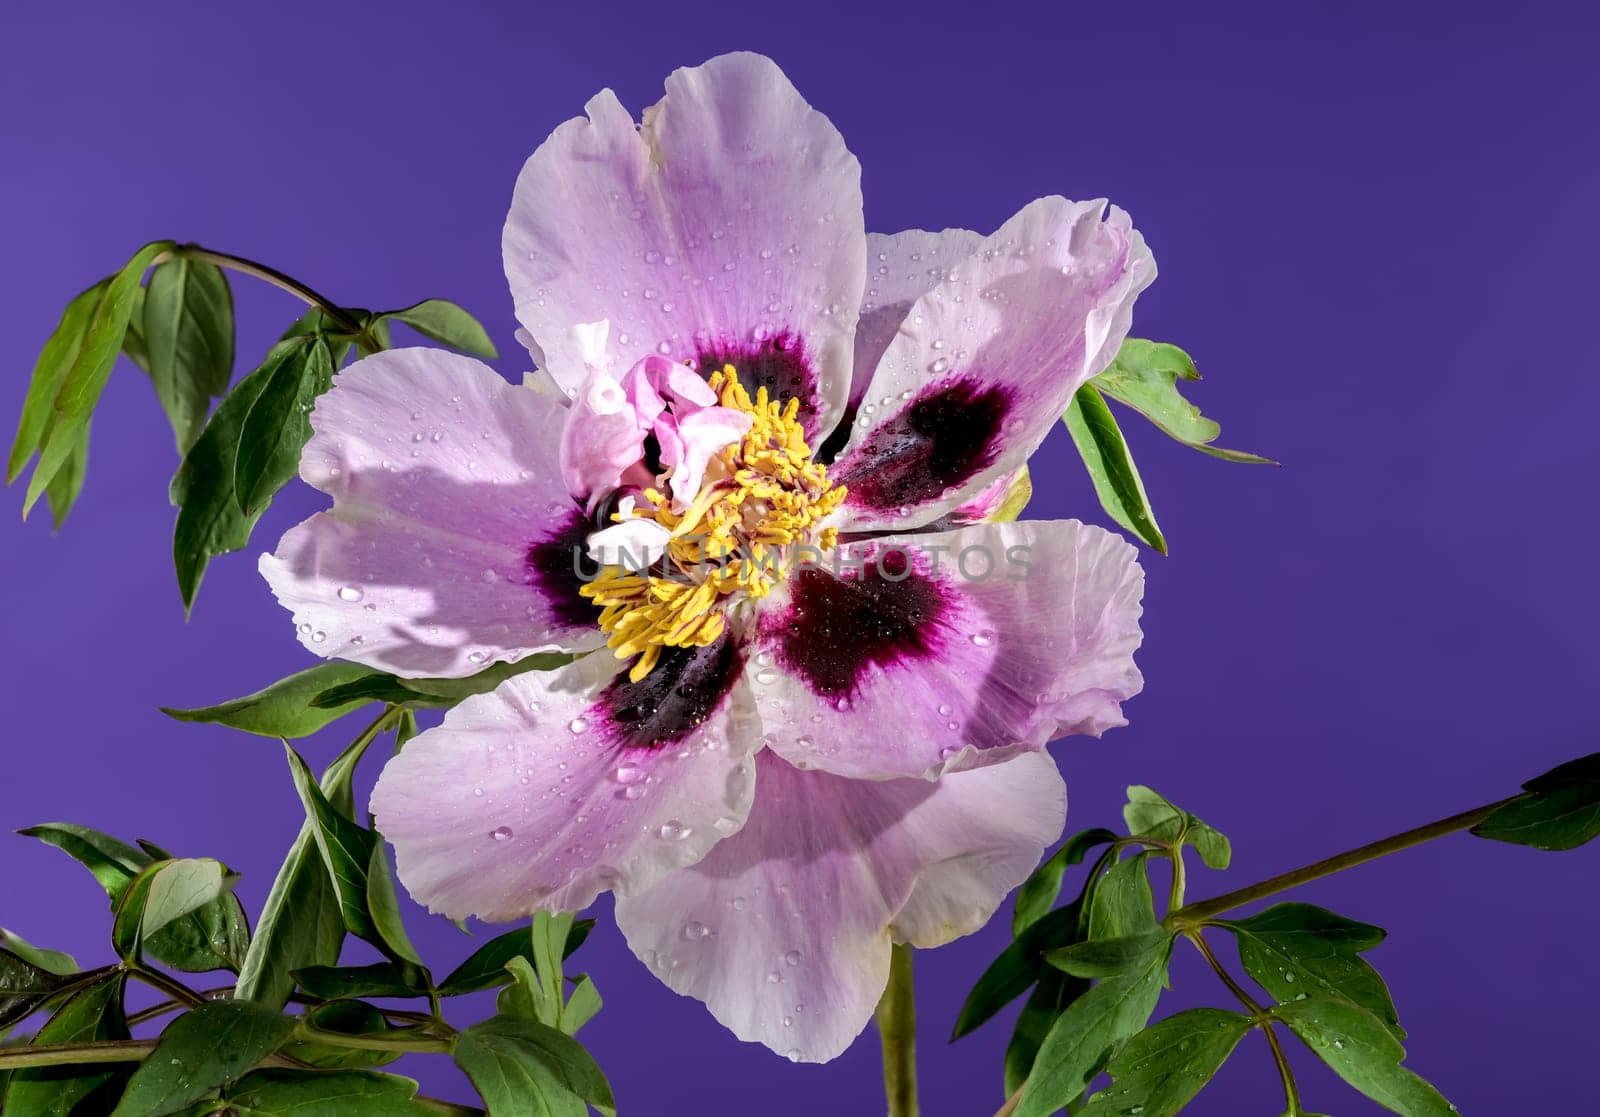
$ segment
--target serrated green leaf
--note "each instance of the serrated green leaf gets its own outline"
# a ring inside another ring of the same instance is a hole
[[[1404,1049],[1384,1022],[1363,1008],[1344,1000],[1310,998],[1278,1005],[1271,1010],[1273,1016],[1286,1024],[1314,1053],[1350,1085],[1369,1098],[1402,1117],[1455,1117],[1457,1110],[1427,1082],[1413,1072],[1399,1065],[1405,1056]]]
[[[496,937],[483,945],[441,982],[437,991],[444,996],[454,996],[496,987],[507,983],[512,978],[505,966],[512,958],[522,957],[533,963],[533,940],[530,927],[525,926]],[[585,940],[596,923],[593,919],[576,920],[568,931],[562,957],[569,957]]]
[[[139,342],[159,400],[171,424],[179,454],[187,453],[203,427],[212,399],[223,394],[232,375],[234,352],[234,318],[231,288],[222,270],[207,262],[180,256],[159,264],[150,275],[140,315]]]
[[[428,996],[429,985],[426,969],[407,962],[386,961],[362,966],[315,966],[296,970],[293,975],[301,988],[310,995],[325,999],[376,997],[414,998]]]
[[[1064,420],[1088,472],[1101,505],[1115,522],[1160,553],[1167,553],[1166,542],[1155,520],[1142,481],[1114,417],[1096,389],[1086,383],[1075,395]]]
[[[462,1031],[456,1040],[455,1059],[482,1095],[491,1117],[584,1117],[586,1102],[610,1117],[615,1117],[615,1101],[603,1074],[581,1045],[558,1030],[527,1020],[495,1017]]]
[[[1013,940],[984,972],[966,998],[953,1029],[951,1039],[955,1040],[973,1031],[1030,988],[1046,968],[1043,958],[1045,951],[1077,941],[1079,929],[1080,900],[1049,912],[1027,928],[1022,935]]]
[[[112,371],[121,348],[142,274],[159,255],[175,247],[171,241],[158,241],[143,246],[109,282],[88,323],[76,355],[65,372],[53,400],[24,503],[25,517],[76,447]]]
[[[214,1089],[236,1080],[281,1046],[295,1029],[295,1021],[266,1007],[248,1002],[222,1000],[208,1002],[176,1018],[162,1033],[155,1050],[136,1070],[111,1117],[167,1117],[202,1099]]]
[[[1116,939],[1144,933],[1156,927],[1153,896],[1148,876],[1149,852],[1141,852],[1133,857],[1113,864],[1100,881],[1098,887],[1093,893],[1088,926],[1089,940]]]
[[[1316,906],[1284,902],[1244,920],[1218,922],[1237,937],[1241,961],[1250,976],[1280,1002],[1291,1002],[1309,997],[1331,997],[1350,1001],[1381,1018],[1397,1037],[1404,1037],[1390,994],[1380,975],[1358,955],[1380,944],[1386,934],[1381,928],[1353,921]]]
[[[90,423],[86,420],[79,430],[76,442],[59,470],[45,488],[46,500],[52,514],[52,522],[55,530],[59,531],[83,489],[88,463],[88,449],[90,433]]]
[[[281,1009],[294,989],[293,970],[336,964],[345,933],[342,909],[308,821],[304,824],[281,867],[262,910],[259,925],[243,963],[235,996]],[[332,808],[353,821],[352,780],[356,767],[378,732],[371,728],[352,743],[325,771],[318,786]]]
[[[247,516],[262,508],[296,473],[301,449],[311,435],[308,403],[330,387],[334,370],[328,345],[320,336],[312,335],[302,344],[289,344],[280,348],[280,354],[241,424],[234,474],[235,497],[242,514]]]
[[[329,661],[298,672],[244,697],[212,706],[188,709],[161,707],[162,712],[179,721],[223,725],[261,736],[295,739],[308,736],[365,703],[359,699],[327,707],[314,706],[312,700],[332,688],[373,675],[372,669],[353,663]]]
[[[383,1013],[376,1007],[359,1000],[335,1000],[308,1010],[305,1015],[306,1022],[318,1031],[350,1035],[385,1035],[403,1037],[412,1029],[391,1027]],[[282,1047],[283,1054],[315,1067],[326,1069],[368,1069],[388,1064],[401,1057],[402,1051],[361,1048],[324,1043],[309,1039],[297,1039]]]
[[[1144,1027],[1155,1008],[1163,986],[1171,940],[1162,938],[1157,947],[1139,964],[1124,971],[1120,976],[1102,980],[1066,1008],[1052,1027],[1038,1051],[1033,1069],[1015,1112],[1015,1117],[1049,1117],[1080,1095],[1119,1045]]]
[[[125,960],[137,960],[145,943],[168,925],[217,901],[231,884],[232,878],[221,863],[211,859],[181,859],[151,863],[135,877],[118,903],[112,934],[113,947]]]
[[[14,1072],[2,1102],[6,1117],[76,1117],[95,1112],[108,1112],[131,1071],[121,1066],[99,1064],[18,1069]],[[128,1039],[129,1034],[123,1009],[124,973],[115,970],[72,995],[33,1038],[33,1045],[71,1044]]]
[[[1116,841],[1118,836],[1114,832],[1104,828],[1092,828],[1073,835],[1049,858],[1045,860],[1021,886],[1016,895],[1013,922],[1013,936],[1018,935],[1052,908],[1059,896],[1066,867],[1081,864],[1090,849]]]
[[[1082,1112],[1083,1117],[1126,1117],[1129,1113],[1147,1117],[1174,1117],[1213,1077],[1246,1033],[1254,1026],[1250,1018],[1234,1012],[1211,1008],[1198,1008],[1176,1014],[1137,1034],[1112,1060],[1107,1068],[1113,1080],[1110,1086],[1090,1097]]]
[[[76,359],[88,328],[111,280],[107,278],[85,290],[71,300],[37,358],[7,464],[7,484],[14,482],[40,445],[50,423],[53,403],[67,373]]]
[[[225,1092],[228,1103],[242,1117],[427,1117],[439,1111],[415,1100],[417,1082],[398,1076],[369,1071],[310,1072],[274,1069],[257,1071],[239,1080]]]
[[[1576,848],[1600,835],[1600,753],[1565,763],[1523,784],[1526,794],[1503,804],[1470,831],[1479,837],[1551,851]]]
[[[373,919],[367,902],[368,872],[376,842],[374,834],[340,813],[331,805],[299,755],[285,742],[285,747],[295,784],[312,828],[312,833],[339,900],[341,914],[347,930],[384,950],[389,949]]]
[[[0,927],[0,949],[7,951],[31,965],[57,976],[69,976],[77,973],[79,968],[75,960],[68,954],[35,946],[16,933]]]
[[[1172,938],[1169,933],[1161,931],[1147,931],[1116,938],[1094,939],[1051,950],[1045,953],[1045,961],[1064,972],[1077,977],[1093,978],[1114,976],[1140,965],[1162,940]]]
[[[1089,381],[1095,388],[1140,413],[1162,431],[1183,444],[1224,460],[1257,464],[1278,464],[1270,459],[1246,452],[1221,448],[1210,445],[1220,434],[1220,425],[1203,417],[1197,407],[1182,397],[1177,386],[1179,380],[1199,381],[1200,375],[1189,355],[1175,345],[1127,337],[1110,367]]]
[[[488,359],[496,359],[498,354],[487,332],[475,318],[457,304],[441,299],[430,299],[401,310],[386,312],[378,316],[380,322],[385,319],[401,321],[426,337],[456,349]]]

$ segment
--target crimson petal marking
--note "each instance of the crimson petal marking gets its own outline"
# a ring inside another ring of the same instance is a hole
[[[715,1017],[737,1035],[800,1061],[826,1061],[842,1053],[867,1023],[887,981],[891,940],[933,947],[982,927],[1009,890],[1026,878],[1064,823],[1065,787],[1049,756],[1028,755],[977,771],[954,773],[935,783],[916,780],[862,781],[797,770],[766,751],[757,756],[757,795],[746,826],[693,867],[671,874],[651,889],[619,899],[615,916],[632,950],[672,989],[704,1001]]]
[[[591,99],[583,117],[562,124],[526,163],[518,179],[502,242],[504,264],[520,321],[527,330],[540,363],[567,389],[577,389],[585,369],[571,329],[583,323],[609,319],[611,348],[618,370],[651,352],[688,360],[789,335],[803,341],[816,418],[808,430],[819,435],[834,427],[848,394],[853,337],[866,272],[859,165],[827,118],[809,106],[770,58],[737,52],[670,75],[664,96],[637,124],[609,90]]]
[[[445,915],[507,922],[537,910],[580,910],[608,888],[622,893],[648,887],[667,873],[693,863],[744,822],[753,793],[754,769],[750,754],[760,737],[748,692],[737,688],[708,717],[678,738],[674,748],[638,749],[619,742],[608,722],[607,690],[620,663],[599,651],[554,672],[516,675],[491,693],[468,698],[446,714],[443,724],[418,736],[385,766],[371,799],[376,824],[395,847],[399,877],[416,900]]]
[[[1020,467],[1057,423],[1076,390],[1109,363],[1128,330],[1136,297],[1155,277],[1154,260],[1125,213],[1100,201],[1077,203],[1053,196],[1030,203],[917,300],[888,344],[868,386],[849,443],[839,455],[833,475],[868,482],[852,490],[839,526],[844,532],[907,530],[929,524],[972,498],[996,478]],[[872,487],[870,462],[883,450],[878,429],[919,425],[905,413],[923,404],[929,388],[951,378],[1004,388],[1007,400],[1000,431],[968,460],[982,465],[941,490],[932,484]],[[916,499],[893,503],[900,494]]]
[[[554,456],[563,414],[535,391],[512,385],[476,360],[442,351],[417,348],[387,351],[358,361],[340,374],[312,411],[313,434],[302,454],[299,472],[309,484],[333,497],[334,507],[291,528],[259,566],[279,602],[292,612],[298,637],[309,650],[409,676],[466,676],[494,661],[514,661],[539,650],[581,650],[601,642],[592,611],[579,617],[524,568],[529,539],[562,526],[571,507]]]
[[[798,766],[856,778],[930,777],[1040,749],[1057,735],[1096,734],[1124,723],[1119,704],[1141,690],[1142,679],[1131,658],[1138,645],[1143,577],[1133,547],[1110,532],[1074,521],[1025,521],[851,543],[836,551],[843,586],[829,586],[824,569],[800,575],[766,601],[758,627],[753,683],[768,745]],[[849,567],[875,563],[890,573],[857,575]],[[904,580],[895,581],[907,556],[912,563]]]

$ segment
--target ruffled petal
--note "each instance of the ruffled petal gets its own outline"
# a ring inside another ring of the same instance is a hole
[[[579,911],[608,888],[626,895],[702,858],[714,844],[743,825],[753,795],[754,767],[749,753],[759,738],[748,692],[737,683],[741,664],[731,640],[668,655],[641,684],[628,683],[617,661],[602,651],[555,671],[517,674],[491,693],[466,699],[447,714],[442,725],[420,735],[384,768],[370,801],[377,826],[395,846],[399,877],[417,901],[452,918],[517,919],[536,909]]]
[[[562,124],[528,161],[518,179],[503,238],[503,256],[518,315],[543,363],[566,389],[578,387],[584,366],[568,335],[572,324],[609,318],[611,347],[623,366],[650,352],[669,355],[705,370],[731,362],[752,392],[764,383],[776,394],[799,396],[812,435],[832,429],[848,394],[852,338],[864,283],[865,243],[858,164],[826,117],[809,107],[771,59],[740,52],[670,75],[665,96],[637,125],[609,90],[590,100],[586,116]]]
[[[839,526],[847,531],[906,529],[930,523],[1022,464],[1056,424],[1078,387],[1109,364],[1128,330],[1135,298],[1155,277],[1154,260],[1124,211],[1100,202],[1075,203],[1054,197],[1032,202],[958,264],[941,268],[939,283],[916,299],[887,345],[871,379],[848,442],[830,473],[851,491]]]
[[[566,493],[555,454],[563,413],[535,392],[509,384],[485,365],[466,357],[430,349],[398,349],[371,356],[348,367],[318,400],[310,419],[315,433],[301,455],[301,477],[334,499],[334,507],[291,528],[259,566],[278,600],[292,612],[300,640],[309,650],[409,676],[465,676],[493,661],[514,661],[536,651],[590,648],[600,641],[593,608],[577,598],[571,557],[552,558],[540,548],[557,547],[577,511]]]
[[[857,778],[936,777],[942,772],[997,762],[1067,734],[1095,734],[1125,723],[1119,704],[1143,687],[1132,656],[1139,644],[1143,575],[1132,546],[1110,532],[1072,520],[976,525],[949,532],[890,537],[845,546],[827,556],[831,565],[801,570],[766,604],[759,623],[754,683],[767,743],[795,764]]]
[[[757,798],[744,829],[712,850],[704,860],[618,902],[615,916],[631,948],[672,989],[704,1001],[717,1020],[743,1040],[758,1042],[797,1061],[824,1062],[842,1053],[867,1024],[887,982],[891,940],[933,946],[980,927],[1062,831],[1065,787],[1048,756],[1030,755],[982,770],[953,774],[940,781],[859,781],[797,770],[766,751],[757,757]]]

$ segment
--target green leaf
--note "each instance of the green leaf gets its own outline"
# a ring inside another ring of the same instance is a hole
[[[334,370],[328,344],[319,336],[313,335],[302,344],[291,343],[281,348],[280,355],[242,422],[234,472],[235,495],[241,512],[247,516],[260,509],[296,474],[301,449],[311,434],[308,403],[330,387]]]
[[[71,975],[57,973],[37,964],[27,956],[10,949],[0,949],[0,1034],[8,1030],[47,1004],[50,1000],[81,979]],[[8,940],[8,945],[15,947],[20,940]],[[33,950],[22,943],[24,949]]]
[[[165,1117],[183,1110],[215,1089],[243,1076],[257,1063],[279,1049],[295,1029],[295,1021],[268,1008],[247,1002],[225,1000],[208,1002],[176,1018],[162,1033],[155,1050],[136,1070],[111,1117]]]
[[[360,997],[424,997],[428,995],[429,983],[426,969],[407,962],[385,961],[362,966],[314,966],[294,971],[294,977],[301,988],[310,995],[324,999]]]
[[[1115,522],[1160,553],[1167,554],[1167,545],[1151,511],[1142,481],[1114,418],[1098,391],[1089,383],[1077,391],[1064,419],[1086,467],[1102,506]]]
[[[82,292],[71,300],[41,351],[34,368],[7,466],[7,484],[14,482],[39,446],[48,428],[52,414],[51,408],[68,371],[76,360],[89,326],[110,282],[109,277]]]
[[[329,707],[321,707],[311,704],[314,698],[330,689],[374,674],[372,669],[353,663],[330,661],[298,672],[247,696],[212,706],[189,709],[161,707],[162,712],[179,721],[223,725],[261,736],[295,739],[308,736],[366,702],[359,699]]]
[[[203,972],[225,968],[238,970],[249,944],[248,922],[236,897],[229,893],[150,936],[144,944],[145,952],[155,959],[188,972]],[[62,823],[50,823],[19,831],[63,850],[88,868],[106,891],[115,912],[135,878],[154,861],[150,854],[90,828]]]
[[[1013,936],[1019,935],[1052,908],[1058,899],[1065,870],[1069,866],[1081,864],[1089,850],[1097,846],[1114,842],[1118,837],[1114,832],[1104,828],[1093,828],[1075,834],[1035,870],[1019,889],[1016,896],[1013,920]]]
[[[374,1006],[358,1000],[334,1000],[311,1009],[305,1014],[305,1021],[319,1031],[350,1035],[384,1035],[405,1036],[411,1029],[391,1027],[383,1013]],[[286,1044],[282,1049],[283,1054],[313,1066],[326,1069],[367,1069],[391,1063],[401,1057],[401,1051],[338,1046],[313,1040],[301,1039]]]
[[[376,844],[375,835],[339,812],[331,805],[299,755],[285,743],[292,774],[318,849],[334,887],[346,930],[383,949],[388,949],[367,905],[368,871]]]
[[[573,1036],[601,1010],[603,1003],[597,988],[591,978],[586,975],[582,975],[577,978],[563,1011],[560,1028],[567,1034]]]
[[[571,662],[575,657],[565,653],[537,653],[512,663],[496,663],[466,678],[426,678],[404,679],[378,672],[371,672],[342,684],[332,686],[314,696],[310,704],[317,708],[346,708],[354,703],[376,701],[413,708],[440,708],[452,706],[467,697],[492,691],[508,678],[532,671],[554,670]]]
[[[75,960],[68,954],[35,946],[15,933],[0,926],[0,947],[31,965],[57,976],[69,976],[77,973],[79,968]]]
[[[387,319],[401,321],[428,338],[459,350],[489,359],[496,359],[498,354],[485,329],[474,317],[455,303],[439,299],[430,299],[401,310],[386,312],[378,316],[379,321]]]
[[[381,839],[374,841],[367,879],[367,906],[380,937],[392,957],[420,966],[422,962],[404,927],[401,917],[393,872],[389,862],[386,845]]]
[[[77,435],[76,442],[59,470],[46,487],[45,492],[47,504],[51,508],[53,528],[59,531],[82,491],[87,471],[90,424],[85,420]]]
[[[955,1040],[973,1031],[1030,988],[1046,968],[1042,957],[1046,951],[1069,944],[1078,938],[1080,901],[1052,911],[1032,924],[1006,947],[980,978],[966,998],[950,1037]]]
[[[1118,976],[1102,980],[1066,1008],[1042,1043],[1014,1117],[1048,1117],[1078,1097],[1101,1069],[1113,1050],[1144,1027],[1155,1007],[1163,987],[1171,940],[1163,937],[1147,956]]]
[[[1220,870],[1226,869],[1231,861],[1231,845],[1226,837],[1193,814],[1181,809],[1147,786],[1133,785],[1127,789],[1128,801],[1124,808],[1124,818],[1130,833],[1169,843],[1181,841],[1194,847],[1207,867]]]
[[[247,418],[286,355],[315,346],[315,338],[297,335],[274,346],[261,366],[240,381],[220,404],[183,461],[170,486],[170,502],[179,508],[174,534],[174,563],[185,608],[190,609],[210,558],[246,547],[254,526],[266,506],[265,499],[249,513],[241,511],[235,485],[241,440]],[[260,459],[261,446],[254,447],[256,489],[266,492],[279,477],[279,486],[294,475],[305,438],[309,436],[309,412],[313,401],[329,384],[309,375],[299,379],[298,419],[286,423],[271,460]]]
[[[1047,970],[1042,973],[1018,1017],[1006,1051],[1004,1065],[1004,1094],[1008,1097],[1015,1093],[1031,1072],[1040,1046],[1064,1008],[1090,989],[1090,981],[1071,977],[1058,971]]]
[[[141,277],[156,257],[175,247],[171,241],[159,241],[143,246],[109,282],[89,321],[74,359],[61,378],[39,448],[39,458],[29,482],[24,504],[25,517],[74,450],[104,388],[120,352]]]
[[[1208,454],[1229,461],[1259,464],[1278,464],[1270,459],[1246,452],[1220,448],[1209,445],[1220,435],[1220,425],[1203,417],[1197,407],[1185,400],[1178,390],[1178,380],[1199,381],[1201,377],[1190,356],[1177,346],[1127,337],[1110,367],[1089,382],[1099,391],[1134,409],[1175,440]]]
[[[414,1099],[418,1084],[411,1079],[369,1071],[309,1072],[273,1069],[256,1071],[238,1081],[226,1091],[227,1102],[242,1117],[427,1117],[439,1111]]]
[[[533,942],[531,928],[525,926],[496,937],[484,944],[440,983],[437,991],[444,996],[455,996],[504,985],[512,978],[505,967],[512,958],[522,957],[533,963]],[[592,918],[574,921],[568,932],[562,957],[569,957],[582,943],[596,923]]]
[[[112,934],[113,947],[123,958],[132,961],[138,958],[142,944],[171,923],[219,900],[234,880],[221,863],[211,859],[182,859],[152,863],[136,876],[118,904]]]
[[[84,1117],[95,1112],[108,1112],[130,1071],[122,1066],[99,1064],[19,1069],[14,1072],[0,1108],[10,1117]],[[129,1033],[123,1008],[125,975],[118,969],[72,995],[34,1037],[32,1045],[70,1044],[129,1039]]]
[[[1093,894],[1088,927],[1088,938],[1092,940],[1115,939],[1147,932],[1156,926],[1153,895],[1148,876],[1149,852],[1142,852],[1131,858],[1113,864],[1101,880]]]
[[[1483,838],[1547,850],[1564,850],[1578,847],[1600,835],[1600,753],[1590,755],[1564,764],[1523,784],[1526,794],[1504,804],[1471,829],[1472,833]]]
[[[198,436],[214,398],[223,394],[231,377],[234,357],[234,315],[231,289],[222,270],[207,262],[179,256],[156,266],[150,277],[143,301],[139,337],[155,390],[172,426],[179,454],[186,453]]]
[[[1358,956],[1382,942],[1386,933],[1380,928],[1350,920],[1324,909],[1304,903],[1281,903],[1245,920],[1217,922],[1237,937],[1241,961],[1249,975],[1279,1002],[1286,1003],[1313,997],[1333,997],[1358,1005],[1382,1019],[1398,1038],[1405,1036],[1385,983],[1374,968]]]
[[[1159,931],[1148,931],[1117,938],[1093,939],[1048,951],[1044,956],[1047,962],[1068,974],[1079,977],[1109,977],[1125,972],[1142,964],[1152,951],[1158,948],[1162,940],[1171,939],[1170,933]]]
[[[1112,1085],[1092,1096],[1082,1111],[1083,1117],[1125,1117],[1128,1113],[1147,1117],[1174,1117],[1213,1077],[1246,1033],[1254,1026],[1250,1018],[1234,1012],[1211,1008],[1198,1008],[1176,1014],[1139,1033],[1112,1060],[1107,1069],[1113,1080]]]
[[[1343,1000],[1311,998],[1279,1005],[1271,1010],[1272,1015],[1286,1024],[1318,1057],[1354,1088],[1372,1100],[1403,1117],[1455,1117],[1457,1110],[1423,1079],[1398,1064],[1405,1058],[1405,1050],[1387,1026],[1365,1009]]]
[[[286,1003],[294,987],[293,970],[336,964],[345,931],[340,902],[308,821],[304,824],[281,867],[262,910],[259,925],[242,966],[235,996],[280,1008]],[[325,771],[318,785],[326,801],[346,818],[354,816],[352,781],[356,767],[377,734],[370,731],[357,738]]]
[[[559,988],[549,989],[539,979],[532,964],[525,958],[519,956],[511,959],[505,967],[512,981],[497,996],[497,1011],[504,1017],[534,1021],[550,1027],[558,1027],[560,1022],[561,996]]]
[[[492,1117],[585,1117],[585,1101],[609,1117],[615,1117],[615,1104],[608,1082],[587,1051],[572,1038],[555,1029],[531,1021],[495,1017],[462,1031],[456,1041],[455,1058],[482,1096]]]

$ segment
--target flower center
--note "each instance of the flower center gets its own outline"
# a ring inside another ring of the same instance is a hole
[[[740,601],[763,598],[796,567],[836,545],[837,528],[817,526],[839,507],[847,489],[829,482],[825,467],[815,462],[798,418],[800,400],[773,401],[762,386],[753,400],[737,379],[733,366],[727,364],[709,378],[720,405],[752,415],[750,431],[712,457],[697,495],[680,513],[657,487],[644,489],[631,508],[612,517],[620,522],[630,516],[652,520],[671,533],[662,556],[643,570],[611,564],[580,591],[600,609],[599,625],[608,635],[608,645],[619,659],[638,657],[629,674],[635,682],[651,672],[665,647],[709,646],[724,633],[729,608]]]

